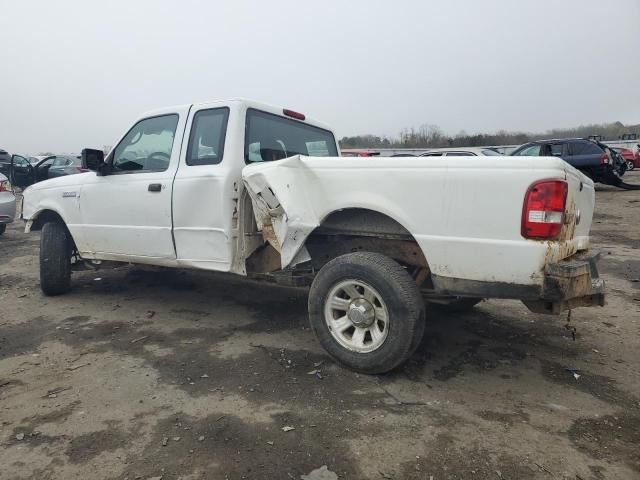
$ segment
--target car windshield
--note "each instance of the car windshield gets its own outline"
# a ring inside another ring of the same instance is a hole
[[[245,161],[248,163],[278,160],[296,155],[315,156],[338,156],[334,137],[331,132],[302,122],[249,108],[247,112],[247,123],[245,143]]]

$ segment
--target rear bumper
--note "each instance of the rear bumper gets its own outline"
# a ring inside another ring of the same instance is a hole
[[[559,262],[547,265],[545,269],[544,280],[541,299],[533,301],[524,301],[528,308],[536,312],[557,314],[564,310],[577,307],[594,306],[605,306],[605,283],[598,275],[597,264],[601,253],[585,252],[573,256]]]
[[[425,293],[432,295],[452,297],[500,298],[521,300],[532,311],[537,313],[556,314],[571,308],[590,306],[603,306],[605,302],[605,285],[603,280],[599,278],[597,263],[600,257],[599,253],[583,252],[546,266],[542,283],[525,285],[501,282],[479,281],[438,276],[432,274],[432,278],[434,289],[425,289]]]
[[[0,223],[4,224],[13,222],[15,216],[16,210],[16,200],[14,195],[10,192],[0,192]]]

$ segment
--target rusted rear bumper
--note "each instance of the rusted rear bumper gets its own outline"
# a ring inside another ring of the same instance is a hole
[[[597,264],[601,253],[585,252],[573,256],[559,262],[546,265],[541,299],[533,301],[524,301],[528,308],[534,312],[557,314],[564,310],[577,307],[594,306],[605,306],[605,283],[598,275]]]

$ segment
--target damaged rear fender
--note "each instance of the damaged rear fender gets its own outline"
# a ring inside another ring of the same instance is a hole
[[[243,181],[251,200],[254,215],[258,229],[262,233],[264,240],[280,253],[282,269],[311,259],[304,245],[305,241],[309,235],[320,223],[309,201],[307,194],[301,187],[296,168],[300,163],[300,157],[296,156],[266,165],[247,166],[243,171]],[[273,171],[278,168],[277,174]]]

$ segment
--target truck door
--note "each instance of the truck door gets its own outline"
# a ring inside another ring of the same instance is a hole
[[[106,159],[110,166],[109,172],[104,176],[88,175],[79,193],[80,210],[82,221],[80,225],[69,227],[76,230],[74,238],[81,254],[104,253],[107,259],[146,261],[157,263],[157,259],[175,260],[175,252],[172,235],[171,187],[179,159],[182,135],[188,112],[188,107],[164,112],[138,121],[119,142]]]
[[[225,142],[227,135],[227,126],[234,122],[240,127],[240,114],[219,103],[211,103],[192,107],[187,125],[180,163],[175,177],[173,191],[174,235],[178,260],[181,265],[213,270],[230,271],[233,248],[234,211],[237,215],[237,200],[239,193],[243,153],[242,140]]]

